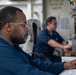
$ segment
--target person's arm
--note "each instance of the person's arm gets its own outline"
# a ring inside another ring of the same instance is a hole
[[[38,59],[34,59],[33,63],[34,62],[33,64],[37,67],[38,67],[39,70],[44,71],[58,75],[60,73],[64,70],[64,62],[54,62],[56,63],[49,61],[45,60],[41,60],[40,58]]]
[[[49,36],[44,33],[40,33],[39,37],[38,38],[39,42],[44,44],[48,44],[50,46],[57,48],[61,48],[65,51],[69,50],[67,49],[70,48],[72,47],[69,45],[65,45],[65,46],[60,43],[59,43],[52,39],[53,38]],[[61,42],[64,40],[62,39],[60,40],[58,41]],[[45,37],[45,35],[46,35],[46,36]]]
[[[40,70],[48,72],[53,73],[57,75],[63,71],[63,70],[72,69],[76,68],[76,60],[74,60],[70,62],[65,63],[63,62],[55,62],[47,61],[43,61],[39,59],[35,59],[34,61],[34,65],[36,65]]]
[[[65,41],[62,42],[63,45],[67,45],[68,43]]]
[[[64,49],[64,45],[61,44],[52,39],[51,39],[47,42],[48,44],[48,45],[56,48],[60,48]]]
[[[62,44],[63,46],[64,44],[64,52],[67,52],[68,50],[68,52],[72,50],[72,46],[71,45],[69,46],[68,42],[64,40],[62,36],[58,33],[56,31],[56,34],[58,38],[58,43]]]
[[[65,51],[64,52],[70,51],[69,50],[72,46],[68,44],[67,45],[63,45],[51,39],[52,40],[50,40],[47,42],[49,46],[51,46],[57,48],[61,48]]]

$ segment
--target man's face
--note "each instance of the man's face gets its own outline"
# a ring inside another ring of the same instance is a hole
[[[52,31],[56,30],[57,26],[57,23],[55,19],[53,19],[49,26],[51,31]]]
[[[29,30],[27,26],[26,18],[24,14],[24,13],[18,11],[17,14],[17,20],[13,23],[14,22],[10,22],[10,23],[12,27],[11,26],[12,30],[10,33],[10,40],[14,43],[20,44],[25,43],[28,36],[28,32]]]

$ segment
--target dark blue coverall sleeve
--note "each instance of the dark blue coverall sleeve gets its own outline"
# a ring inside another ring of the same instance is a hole
[[[43,59],[43,61],[39,59],[35,59],[34,62],[35,65],[41,70],[52,73],[57,75],[63,71],[64,69],[64,62],[54,62],[56,63],[49,61],[44,61]]]
[[[7,47],[0,47],[0,75],[55,75],[56,74],[50,73],[50,72],[46,71],[46,69],[48,69],[49,70],[49,68],[53,68],[50,66],[49,65],[51,65],[51,64],[44,63],[39,61],[37,62],[37,65],[35,64],[35,65],[30,64],[30,62],[27,62],[28,59],[27,58],[26,59],[23,58],[23,59],[22,58],[20,59],[20,58],[18,58],[17,56],[15,56],[15,54],[11,50],[10,48]],[[41,65],[38,65],[39,63],[41,63]],[[46,68],[45,70],[43,69],[44,67]],[[42,65],[42,64],[44,64],[44,65]],[[49,66],[47,67],[47,65]],[[46,67],[45,66],[46,65]],[[42,65],[42,66],[41,65]],[[44,66],[44,67],[43,66]],[[39,68],[40,67],[40,68]]]

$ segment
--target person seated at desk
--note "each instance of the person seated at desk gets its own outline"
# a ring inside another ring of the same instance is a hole
[[[9,6],[2,8],[0,11],[0,75],[57,75],[63,71],[63,70],[76,68],[76,60],[74,60],[70,62],[65,63],[63,62],[55,62],[55,63],[43,60],[40,60],[40,59],[36,61],[37,60],[32,59],[32,57],[23,51],[19,46],[19,44],[25,43],[26,40],[28,36],[28,33],[29,29],[27,24],[26,17],[21,9],[20,9],[16,7]],[[69,47],[70,46],[66,47],[69,48]]]
[[[60,36],[56,30],[57,26],[57,22],[55,17],[51,16],[47,18],[46,23],[46,28],[40,31],[39,35],[38,35],[35,47],[34,52],[42,53],[44,56],[45,57],[49,59],[54,62],[60,62],[61,61],[61,57],[59,56],[57,56],[53,55],[55,47],[56,48],[61,48],[65,51],[63,52],[67,52],[68,54],[69,50],[65,50],[68,45],[66,41]],[[37,56],[35,55],[32,57],[37,58]]]

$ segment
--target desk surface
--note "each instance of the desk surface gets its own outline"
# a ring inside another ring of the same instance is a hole
[[[76,75],[76,69],[71,69],[73,70],[66,70],[59,74],[60,75]]]

